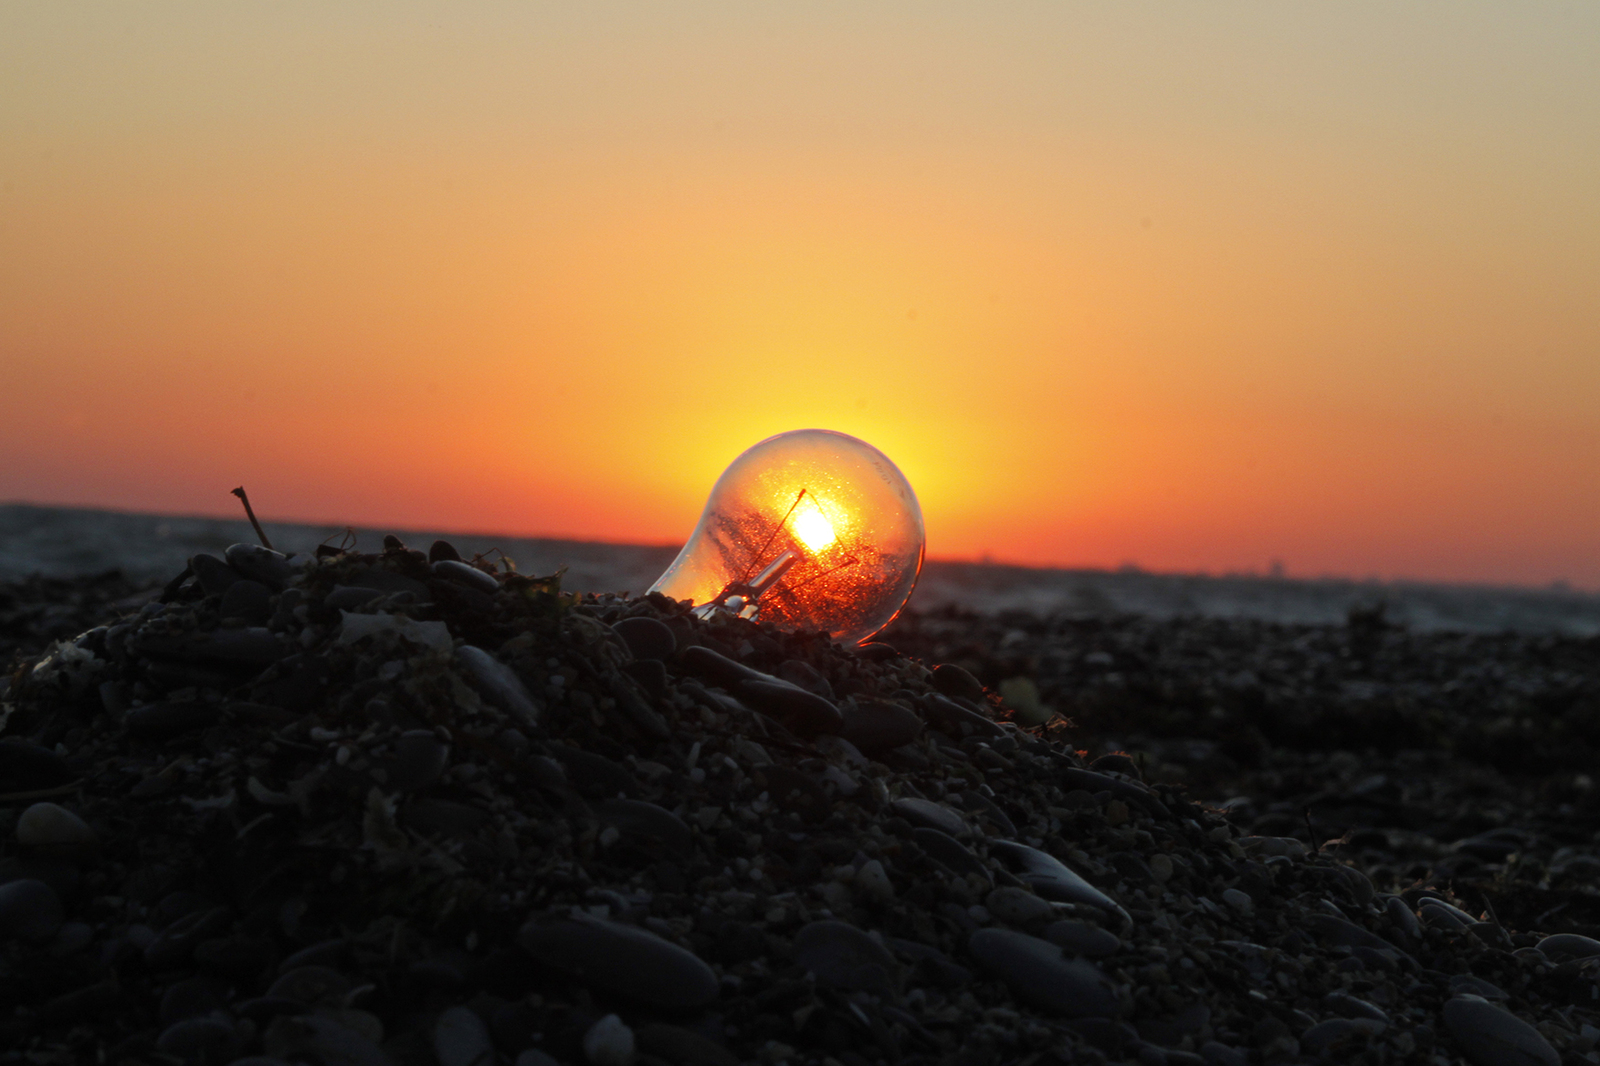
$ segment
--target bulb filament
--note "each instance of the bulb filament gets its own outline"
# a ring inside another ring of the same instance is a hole
[[[706,610],[718,607],[731,608],[748,617],[753,617],[759,599],[782,579],[802,558],[795,549],[787,549],[766,565],[752,579],[751,575],[808,493],[807,488],[801,488],[783,518],[776,524],[740,579],[729,583],[710,601],[699,610]],[[813,511],[804,514],[794,522],[793,534],[797,542],[814,554],[837,542],[837,535],[832,524],[816,504],[813,496]],[[854,556],[835,566],[809,577],[789,589],[795,590],[858,562]]]

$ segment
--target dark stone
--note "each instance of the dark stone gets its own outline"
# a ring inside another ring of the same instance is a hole
[[[823,674],[806,661],[792,659],[781,662],[774,673],[780,680],[830,700],[836,697],[829,681]]]
[[[186,1018],[202,1016],[223,1008],[225,1001],[223,994],[209,978],[197,976],[181,980],[168,987],[162,996],[159,1011],[161,1023],[168,1026]]]
[[[815,778],[804,772],[790,767],[774,764],[761,767],[755,771],[766,782],[765,787],[772,801],[784,809],[796,813],[809,822],[820,822],[831,812],[832,801],[825,787]]]
[[[1120,905],[1048,853],[1011,841],[990,841],[989,848],[991,855],[998,857],[1039,895],[1047,899],[1091,905],[1116,915],[1126,922],[1132,921]]]
[[[175,968],[188,962],[199,944],[222,933],[231,922],[232,914],[228,907],[219,907],[195,910],[176,920],[158,935],[144,950],[145,963],[153,970],[160,971]]]
[[[1039,1009],[1070,1017],[1113,1017],[1121,1012],[1121,1004],[1107,979],[1095,965],[1084,960],[1067,958],[1057,944],[1013,930],[988,928],[975,931],[968,939],[969,950],[982,966],[1006,983],[1017,998]]]
[[[20,740],[0,740],[0,793],[24,793],[52,789],[72,781],[74,776],[66,761],[49,749]]]
[[[461,557],[457,549],[450,543],[441,539],[433,541],[428,553],[428,559],[430,563],[444,561],[461,561]]]
[[[236,1054],[242,1044],[232,1023],[219,1018],[193,1017],[172,1024],[162,1032],[155,1044],[159,1051],[188,1063],[205,1064],[229,1062]]]
[[[355,570],[345,576],[345,586],[373,590],[385,596],[406,593],[412,595],[419,604],[430,600],[428,587],[425,583],[384,568],[369,567]]]
[[[663,1023],[650,1023],[635,1030],[636,1045],[640,1051],[679,1066],[739,1066],[740,1058],[725,1047],[709,1038],[691,1030]]]
[[[844,710],[841,735],[865,754],[872,757],[913,742],[922,734],[924,727],[921,718],[909,709],[896,703],[880,700],[864,700]]]
[[[898,657],[899,653],[890,643],[879,641],[869,641],[858,646],[855,650],[857,656],[867,661],[876,662],[886,661]]]
[[[383,593],[376,589],[347,585],[336,585],[323,600],[323,605],[326,609],[346,611],[355,610],[382,597]]]
[[[1044,938],[1061,947],[1066,954],[1091,958],[1107,957],[1121,948],[1121,941],[1115,934],[1086,922],[1068,919],[1053,922],[1042,931]]]
[[[1092,794],[1108,790],[1113,797],[1138,806],[1154,817],[1171,820],[1172,816],[1169,810],[1142,784],[1075,767],[1069,767],[1062,772],[1060,785],[1065,791],[1082,790]]]
[[[349,950],[350,942],[342,937],[335,937],[306,946],[284,958],[278,965],[277,971],[280,976],[305,966],[336,966],[345,956]]]
[[[623,619],[613,624],[612,629],[623,640],[636,660],[666,660],[671,658],[677,650],[677,640],[671,629],[665,623],[650,617],[638,616]]]
[[[398,816],[399,823],[406,828],[425,836],[453,839],[466,836],[486,822],[490,814],[482,809],[454,801],[419,797],[411,800],[402,807]]]
[[[1003,736],[1005,732],[999,725],[987,717],[944,696],[930,693],[923,701],[930,724],[947,735],[960,739],[971,736],[988,737]]]
[[[959,875],[974,873],[986,878],[993,877],[980,858],[952,835],[940,830],[926,826],[913,828],[912,837],[916,844],[931,858],[947,867]]]
[[[936,665],[932,672],[933,685],[941,693],[947,696],[966,699],[982,705],[985,700],[985,691],[981,683],[973,674],[958,665],[947,663]]]
[[[500,589],[499,581],[492,575],[467,563],[457,560],[442,560],[431,563],[431,571],[438,578],[466,588],[492,595]]]
[[[209,727],[220,719],[221,709],[219,704],[200,702],[154,703],[132,708],[123,720],[129,736],[139,739],[157,741],[168,739],[195,730]]]
[[[621,671],[634,680],[652,701],[659,704],[665,693],[668,679],[666,668],[662,662],[652,659],[638,659],[620,666]]]
[[[641,800],[623,799],[609,799],[598,805],[597,812],[602,819],[617,826],[623,832],[646,838],[673,852],[684,853],[693,846],[693,834],[688,825],[675,814],[656,804]]]
[[[289,656],[291,647],[265,627],[246,627],[173,635],[150,635],[137,637],[134,651],[142,655],[239,670],[259,670]]]
[[[890,806],[893,812],[914,825],[934,829],[953,837],[965,836],[971,831],[962,816],[945,805],[924,799],[906,797],[894,800]]]
[[[890,951],[880,942],[854,926],[838,920],[826,919],[809,923],[796,933],[793,944],[794,961],[814,974],[819,981],[849,991],[889,992],[895,984],[898,968]]]
[[[350,980],[337,970],[324,965],[305,965],[285,972],[265,991],[267,996],[296,1000],[311,1005],[337,1005],[342,998],[352,987]]]
[[[275,590],[281,590],[292,575],[293,569],[285,555],[259,545],[233,544],[225,552],[225,559],[228,565],[244,577],[260,582]]]
[[[34,944],[46,942],[55,937],[65,921],[65,912],[61,901],[55,890],[41,880],[23,879],[0,885],[0,940],[17,940]]]
[[[201,553],[188,559],[188,566],[203,590],[209,596],[222,596],[228,588],[241,579],[241,575],[221,559],[209,554]]]
[[[800,737],[809,738],[826,733],[839,733],[843,726],[843,718],[837,706],[828,699],[774,678],[770,680],[746,680],[736,685],[735,694],[755,709],[771,715]]]
[[[1566,933],[1547,936],[1539,941],[1536,946],[1551,961],[1558,964],[1572,960],[1587,958],[1600,955],[1600,940],[1577,934]]]
[[[1446,1002],[1442,1012],[1444,1023],[1460,1049],[1475,1066],[1558,1066],[1562,1059],[1538,1030],[1518,1017],[1476,996],[1458,996]]]
[[[705,1007],[718,998],[718,980],[710,967],[689,951],[637,927],[587,918],[548,922],[534,921],[522,927],[518,943],[541,963],[570,974],[592,987],[652,1006],[690,1010]]]
[[[621,795],[632,798],[640,794],[642,787],[627,768],[602,755],[566,745],[551,744],[550,752],[565,768],[568,783],[581,794],[589,798],[607,798]]]
[[[1112,772],[1124,774],[1135,779],[1142,780],[1143,776],[1134,760],[1125,753],[1118,752],[1102,755],[1091,762],[1090,769],[1095,772],[1106,773]]]
[[[271,615],[271,590],[265,585],[249,579],[242,579],[232,584],[223,594],[219,607],[219,613],[222,618],[240,618],[251,625],[264,625]]]
[[[972,975],[970,971],[949,959],[944,953],[931,946],[908,940],[891,938],[889,942],[894,951],[902,958],[911,962],[917,979],[916,983],[927,983],[937,987],[951,989],[964,987],[972,981]]]
[[[416,791],[427,787],[437,781],[447,765],[450,747],[429,730],[413,730],[402,733],[395,741],[392,752],[382,763],[387,775],[387,787],[402,792]]]

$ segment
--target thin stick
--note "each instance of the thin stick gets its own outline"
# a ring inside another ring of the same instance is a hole
[[[738,585],[746,582],[760,564],[760,560],[799,504],[801,500],[806,494],[807,490],[803,488],[798,492],[794,502],[755,555],[754,560],[741,577]]]
[[[273,550],[270,541],[254,513],[244,487],[241,486],[231,490],[232,494],[239,498],[242,502],[248,518],[263,546],[268,549]]]

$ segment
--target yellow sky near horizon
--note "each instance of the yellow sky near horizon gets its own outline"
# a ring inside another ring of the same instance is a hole
[[[920,493],[934,556],[1178,570],[1260,570],[1281,559],[1291,573],[1600,585],[1600,7],[1575,4],[829,4],[363,4],[89,4],[0,6],[0,498],[231,515],[241,481],[263,511],[284,518],[665,543],[686,536],[716,475],[742,448],[782,430],[820,425],[861,436],[895,459]]]

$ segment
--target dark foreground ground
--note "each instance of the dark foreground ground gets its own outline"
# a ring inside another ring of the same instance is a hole
[[[1600,791],[1600,642],[1594,638],[1409,632],[1368,611],[1338,625],[934,611],[906,616],[864,652],[731,619],[695,620],[669,601],[564,596],[555,584],[391,548],[290,569],[275,557],[238,552],[171,590],[166,601],[117,575],[0,585],[0,658],[8,659],[0,770],[0,1062],[429,1063],[891,1063],[1600,1062]]]

